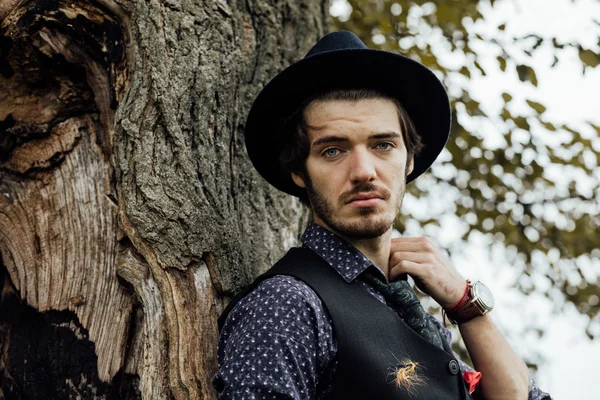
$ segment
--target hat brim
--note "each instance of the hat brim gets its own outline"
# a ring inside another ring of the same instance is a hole
[[[407,177],[407,183],[412,181],[428,169],[443,149],[448,139],[451,123],[451,111],[447,94],[441,82],[428,68],[410,58],[390,52],[368,49],[352,49],[327,52],[304,58],[286,68],[269,82],[255,99],[248,116],[245,131],[246,148],[250,158],[257,171],[273,186],[294,196],[299,196],[306,191],[294,184],[288,171],[282,171],[278,160],[283,148],[282,133],[282,121],[289,117],[308,99],[320,92],[336,89],[353,89],[368,88],[378,90],[399,100],[412,120],[425,147],[415,159],[413,172]]]

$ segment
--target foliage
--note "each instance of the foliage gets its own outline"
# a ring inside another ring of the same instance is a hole
[[[556,67],[568,50],[576,50],[584,73],[600,64],[599,46],[587,49],[580,43],[563,42],[558,37],[544,37],[534,34],[518,37],[507,35],[505,22],[496,26],[488,37],[472,31],[474,24],[486,22],[482,6],[489,8],[502,1],[455,0],[415,1],[391,0],[347,0],[352,9],[349,17],[334,17],[335,29],[349,30],[359,35],[369,47],[398,52],[418,60],[433,70],[449,89],[453,111],[453,127],[446,151],[425,179],[410,187],[411,194],[420,198],[439,199],[442,192],[445,200],[454,198],[454,202],[438,213],[432,212],[420,221],[421,226],[440,226],[442,213],[453,212],[463,223],[462,240],[479,234],[489,239],[490,249],[502,244],[506,258],[520,273],[517,285],[525,293],[540,292],[564,304],[573,303],[580,312],[589,316],[588,337],[597,336],[600,323],[600,274],[591,272],[600,259],[599,232],[600,162],[599,127],[590,122],[580,124],[551,122],[547,116],[546,107],[537,99],[526,99],[527,107],[515,107],[511,93],[491,93],[485,101],[502,99],[500,111],[491,113],[468,93],[468,83],[471,78],[485,76],[492,69],[499,69],[504,74],[516,74],[523,85],[537,87],[538,77],[532,65],[538,51],[551,48],[553,56],[552,67]],[[482,61],[484,52],[496,54],[496,66]],[[404,229],[408,221],[404,215],[398,221],[398,229]]]

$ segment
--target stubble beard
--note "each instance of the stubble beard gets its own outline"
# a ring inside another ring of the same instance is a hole
[[[346,221],[342,218],[336,216],[334,205],[329,201],[320,193],[314,189],[310,180],[307,184],[307,192],[313,212],[317,216],[331,229],[344,236],[355,239],[373,239],[381,236],[391,228],[397,215],[401,208],[403,199],[405,192],[405,184],[402,185],[399,191],[393,215],[386,213],[381,213],[376,207],[363,207],[356,209],[361,217],[352,221]],[[351,193],[369,192],[378,190],[371,183],[365,183],[356,186]],[[384,199],[387,200],[391,195],[388,190],[383,190]]]

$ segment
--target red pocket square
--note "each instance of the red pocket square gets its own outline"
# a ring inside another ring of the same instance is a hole
[[[463,378],[466,383],[468,387],[469,394],[471,394],[476,390],[477,386],[478,385],[481,378],[481,373],[477,371],[471,371],[463,373]]]

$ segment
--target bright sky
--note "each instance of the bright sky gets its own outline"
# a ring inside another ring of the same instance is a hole
[[[453,258],[454,264],[464,276],[485,282],[495,294],[497,303],[493,316],[517,352],[523,356],[541,354],[545,359],[535,378],[541,388],[551,394],[555,400],[596,400],[600,398],[600,373],[597,366],[600,359],[600,341],[589,341],[585,333],[587,319],[570,307],[563,314],[556,311],[551,301],[540,295],[525,296],[512,287],[515,280],[515,269],[501,263],[503,248],[496,248],[498,258],[486,251],[491,245],[485,237],[474,235],[462,257]],[[579,129],[584,136],[596,138],[596,142],[600,142],[595,131],[585,126],[585,121],[591,121],[600,126],[600,67],[587,70],[583,77],[577,49],[561,51],[558,66],[549,68],[553,61],[553,47],[542,46],[531,60],[520,52],[517,46],[508,47],[511,56],[535,69],[539,84],[537,88],[520,82],[513,66],[507,68],[508,73],[501,72],[498,66],[496,47],[482,43],[476,50],[483,55],[481,63],[487,73],[486,77],[474,75],[468,84],[471,97],[481,102],[483,110],[492,115],[499,112],[503,104],[500,94],[505,91],[513,95],[510,109],[522,113],[530,110],[524,99],[539,101],[547,107],[546,119],[556,124],[565,123]],[[481,8],[486,22],[473,25],[469,30],[481,34],[485,38],[500,38],[496,26],[506,23],[505,38],[533,33],[544,38],[558,37],[560,42],[575,42],[600,54],[600,0],[497,0],[493,8],[483,0]],[[435,232],[438,242],[447,244],[461,234],[447,227],[459,227],[452,214],[443,217],[442,229]],[[345,0],[333,0],[331,11],[333,15],[344,15],[349,11]],[[431,205],[414,204],[407,197],[404,210],[433,212]],[[542,327],[546,333],[541,338],[532,333],[524,334],[525,328]],[[590,268],[592,276],[600,277],[600,261],[595,259]],[[446,63],[456,62],[449,58]],[[488,140],[495,141],[493,134]],[[598,168],[595,177],[600,177]],[[572,177],[582,180],[586,177]]]
[[[571,307],[563,314],[557,314],[546,298],[534,296],[525,297],[514,294],[502,297],[495,317],[503,327],[519,332],[528,324],[545,326],[546,334],[540,339],[533,335],[522,337],[521,353],[535,347],[546,359],[536,377],[540,386],[558,400],[578,399],[583,400],[592,400],[600,398],[600,374],[596,366],[600,358],[600,342],[590,341],[584,333],[588,320]],[[520,110],[526,109],[525,98],[539,101],[547,107],[546,118],[555,123],[566,123],[576,126],[584,126],[583,121],[593,121],[598,125],[600,121],[598,94],[600,87],[600,69],[588,69],[583,77],[576,48],[561,52],[559,65],[550,69],[553,60],[552,49],[542,47],[532,62],[523,57],[523,61],[532,66],[536,71],[539,84],[537,88],[519,83],[515,72],[509,77],[498,70],[484,78],[474,80],[471,85],[473,97],[485,101],[488,93],[500,93],[507,90],[515,96],[513,102],[520,102]],[[591,0],[552,0],[551,4],[546,0],[523,0],[519,1],[498,1],[494,8],[487,6],[482,7],[486,22],[472,28],[483,35],[491,27],[506,23],[506,35],[526,35],[533,32],[542,37],[558,37],[561,42],[576,42],[599,53],[600,26],[592,21],[592,16],[600,17],[600,2]],[[495,293],[502,293],[504,284],[511,281],[488,276],[484,279],[495,287]],[[581,132],[598,137],[593,130]],[[506,275],[507,269],[496,275]],[[510,292],[510,288],[503,289]]]
[[[533,33],[544,38],[558,37],[561,42],[581,43],[585,47],[599,51],[600,25],[593,22],[592,15],[600,22],[600,2],[592,0],[552,0],[551,4],[546,0],[532,0],[510,1],[496,1],[494,9],[488,5],[481,7],[486,22],[473,27],[473,31],[489,36],[497,35],[495,27],[505,22],[507,36],[524,36]],[[561,51],[559,64],[553,68],[549,68],[553,61],[553,47],[544,45],[536,53],[534,66],[537,73],[539,84],[537,88],[529,85],[521,85],[522,96],[543,102],[548,108],[548,114],[555,122],[576,122],[580,120],[593,120],[600,122],[597,99],[597,90],[600,86],[600,72],[599,68],[587,70],[585,77],[581,77],[581,63],[576,49]],[[508,84],[514,86],[518,80],[516,72],[508,76],[497,69],[498,74],[492,74],[473,85],[473,94],[484,99],[487,93],[502,93]],[[528,59],[522,55],[521,60],[528,64]],[[519,52],[515,52],[510,55],[517,56]],[[497,64],[495,60],[487,60]]]

